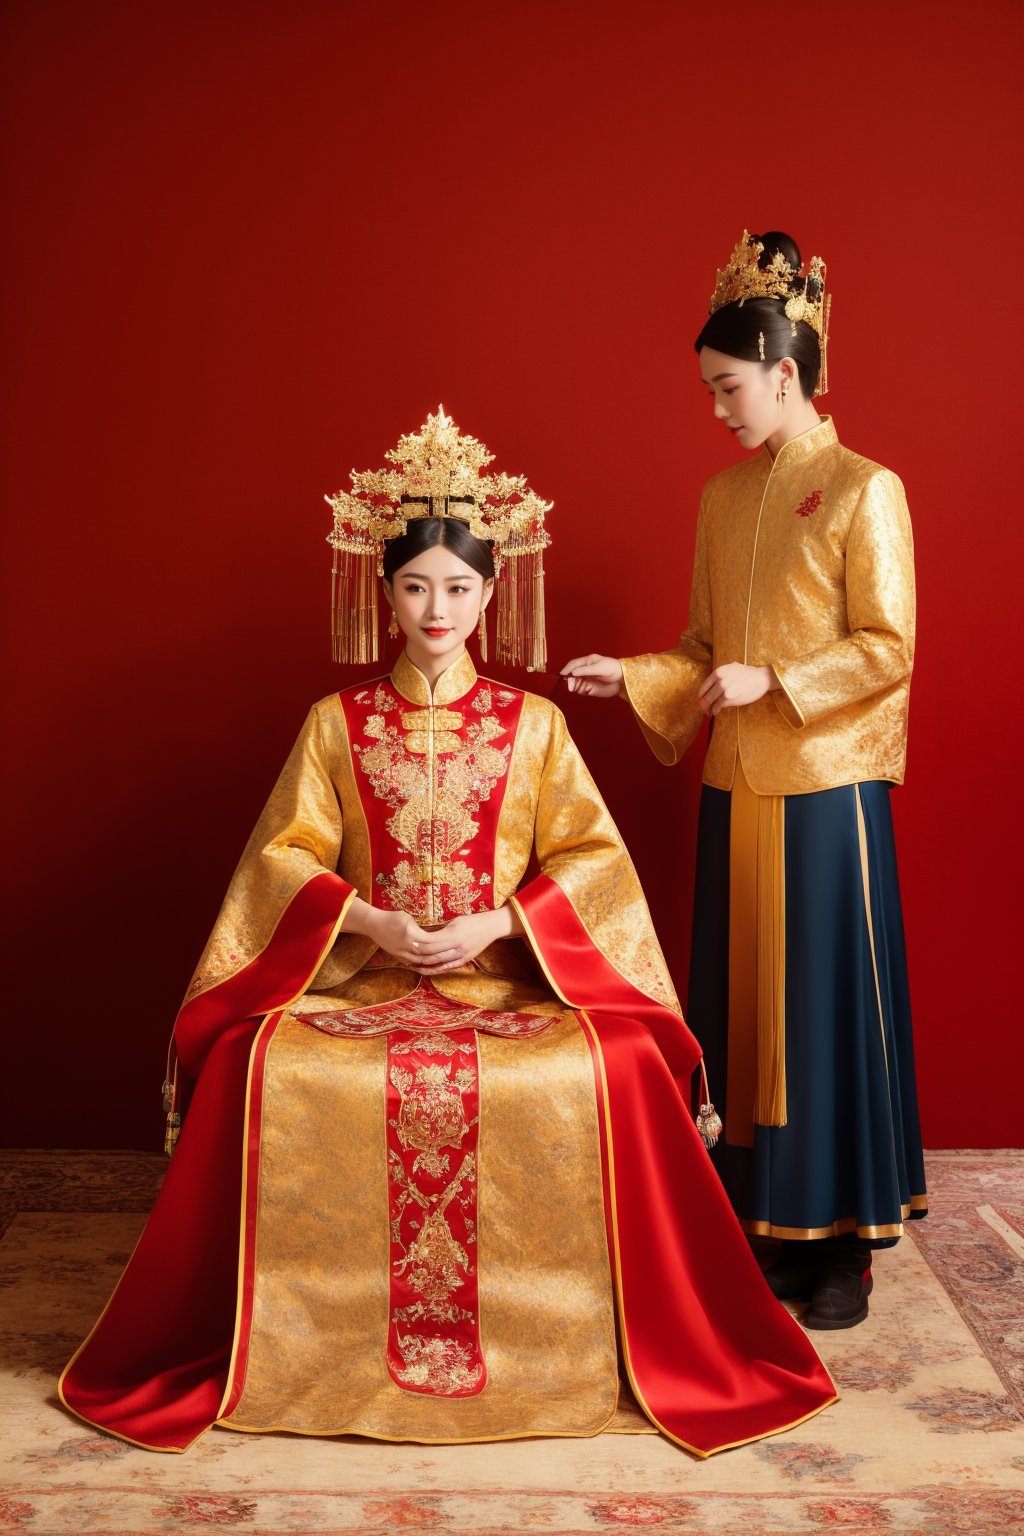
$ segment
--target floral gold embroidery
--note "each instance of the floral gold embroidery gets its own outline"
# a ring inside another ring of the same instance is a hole
[[[469,1031],[401,1033],[389,1038],[387,1113],[391,1301],[387,1361],[392,1379],[408,1390],[444,1396],[467,1396],[482,1390],[486,1376],[478,1329],[478,1278],[473,1256],[477,1236],[476,1153],[479,1119],[479,1071],[475,1033]],[[459,1056],[472,1055],[472,1065],[459,1063]],[[457,1155],[457,1168],[452,1172],[452,1153]]]
[[[404,1367],[397,1375],[403,1385],[441,1396],[467,1395],[477,1389],[481,1368],[473,1362],[470,1350],[453,1339],[440,1337],[425,1339],[415,1336],[399,1336],[399,1344],[403,1354]]]
[[[408,720],[415,728],[405,733],[376,712],[367,719],[363,732],[373,743],[358,751],[357,761],[370,782],[374,795],[393,809],[385,828],[397,844],[400,855],[390,872],[377,873],[377,882],[391,907],[411,913],[419,922],[436,922],[486,905],[478,880],[466,857],[479,829],[477,813],[508,769],[512,747],[494,745],[508,731],[498,718],[488,715],[466,727],[463,738],[454,733],[464,725],[461,713],[440,709],[419,711],[401,716],[403,727]],[[430,724],[431,713],[441,717],[441,730]]]
[[[476,1074],[471,1068],[461,1068],[452,1075],[451,1064],[430,1063],[417,1069],[414,1073],[396,1065],[391,1068],[390,1080],[400,1095],[400,1110],[393,1123],[399,1141],[404,1149],[414,1148],[417,1154],[412,1163],[412,1172],[416,1173],[423,1169],[436,1176],[448,1168],[448,1158],[440,1153],[441,1147],[459,1147],[469,1128],[464,1112],[463,1095],[476,1084]],[[419,1042],[411,1042],[419,1056],[425,1054]]]

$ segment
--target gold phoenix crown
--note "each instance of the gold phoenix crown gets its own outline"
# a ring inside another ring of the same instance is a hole
[[[423,517],[452,518],[465,522],[474,536],[493,543],[498,590],[497,659],[541,671],[546,663],[543,602],[543,551],[551,542],[543,521],[553,505],[529,489],[524,476],[483,472],[495,457],[481,441],[461,431],[441,405],[415,433],[406,435],[384,456],[393,468],[351,473],[351,490],[324,497],[333,510],[333,528],[326,541],[333,547],[332,598],[334,659],[346,663],[378,660],[376,579],[383,574],[383,544],[406,533],[410,522]]]
[[[825,293],[826,264],[821,257],[812,257],[805,270],[795,269],[779,251],[764,268],[758,264],[765,248],[763,243],[745,231],[735,247],[725,268],[717,270],[716,285],[709,304],[710,315],[729,303],[764,298],[785,300],[785,313],[791,324],[791,333],[795,336],[797,323],[804,320],[819,336],[821,352],[821,375],[814,395],[824,394],[828,389],[826,359],[832,295]],[[794,284],[802,278],[802,286],[794,291]]]

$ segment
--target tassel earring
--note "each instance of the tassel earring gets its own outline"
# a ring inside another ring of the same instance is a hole
[[[394,640],[398,638],[400,632],[395,609],[392,608],[391,618],[388,630],[388,635],[390,639]]]
[[[481,607],[477,631],[481,659],[485,664],[488,659],[488,641],[486,621],[486,605]]]

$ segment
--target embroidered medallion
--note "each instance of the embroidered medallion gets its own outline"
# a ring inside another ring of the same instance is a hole
[[[481,1392],[487,1380],[479,1333],[477,1257],[477,1151],[479,1128],[479,1064],[475,1032],[462,1029],[449,1034],[398,1032],[390,1036],[387,1057],[387,1136],[390,1249],[390,1316],[386,1360],[391,1378],[403,1389],[437,1396],[464,1397]]]
[[[816,489],[807,495],[795,510],[796,515],[807,518],[812,515],[820,505],[822,498],[822,492]]]

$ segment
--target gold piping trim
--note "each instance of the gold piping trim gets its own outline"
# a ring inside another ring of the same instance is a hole
[[[252,1102],[252,1077],[254,1060],[259,1044],[272,1021],[279,1021],[284,1013],[277,1011],[265,1016],[252,1042],[247,1070],[242,1145],[242,1174],[237,1267],[235,1320],[233,1329],[231,1350],[224,1391],[214,1421],[220,1419],[232,1390],[240,1342],[243,1295],[246,1227],[245,1216],[248,1190],[249,1136]]]
[[[481,1279],[481,1245],[480,1238],[484,1225],[483,1215],[485,1204],[481,1174],[481,1155],[483,1150],[484,1110],[483,1075],[483,1063],[479,1032],[471,1025],[473,1031],[477,1077],[477,1143],[475,1156],[476,1166],[475,1175],[477,1193],[475,1259],[477,1300],[476,1309],[476,1327],[479,1352],[485,1373],[484,1386],[472,1396],[480,1397],[484,1394],[492,1381],[485,1348],[484,1309],[483,1289]],[[389,1243],[389,1268],[391,1256]],[[387,1214],[390,1220],[390,1204]]]
[[[887,1079],[889,1075],[888,1056],[884,1028],[884,1016],[881,999],[879,975],[876,954],[870,896],[870,881],[865,821],[859,783],[854,784],[855,791],[858,837],[863,894],[876,994],[882,1043]]]
[[[747,665],[748,649],[749,624],[754,574],[756,566],[757,546],[764,505],[776,461],[773,458],[762,491],[754,534],[748,590],[748,598],[745,621],[744,645],[743,662]],[[742,763],[742,755],[739,742],[739,733],[737,730],[737,757]]]
[[[179,1014],[186,1007],[206,996],[211,992],[233,980],[267,952],[274,940],[277,929],[297,897],[307,884],[318,878],[337,872],[324,867],[313,872],[296,887],[276,921],[266,943],[243,964],[203,989],[192,997],[187,996],[179,1009]]]
[[[514,733],[506,772],[504,776],[505,784],[501,806],[495,827],[495,849],[492,870],[494,910],[499,910],[497,899],[500,893],[497,882],[498,848],[503,841],[508,842],[509,836],[506,827],[513,814],[511,809],[513,798],[510,791],[514,776],[517,770],[521,744],[524,740],[526,733],[523,728],[524,720],[530,700],[540,698],[524,691],[517,727]],[[511,892],[504,896],[503,904],[507,903],[511,896]],[[490,685],[493,680],[481,677],[483,683]],[[495,687],[505,686],[494,682]]]
[[[516,895],[509,895],[506,903],[514,907],[522,922],[525,934],[548,982],[557,997],[571,1009],[581,1008],[582,1004],[571,1001],[557,986],[545,961],[536,938]],[[626,976],[597,943],[587,929],[589,941],[619,978],[640,995],[671,1013],[685,1024],[681,1007],[676,999],[674,1007],[663,999],[648,991]],[[586,930],[586,925],[567,894],[559,885],[559,890],[582,925]],[[640,893],[650,921],[650,912],[642,893]]]
[[[791,1422],[765,1432],[705,1450],[701,1450],[671,1433],[655,1416],[644,1399],[633,1373],[622,1296],[622,1277],[619,1250],[613,1140],[603,1053],[599,1038],[585,1010],[581,1010],[581,1019],[592,1039],[601,1078],[603,1094],[603,1105],[608,1152],[609,1186],[616,1280],[616,1297],[624,1362],[631,1387],[638,1404],[649,1419],[666,1437],[701,1459],[708,1459],[712,1454],[785,1432],[807,1421],[838,1400],[838,1392],[821,1405]],[[835,1385],[826,1369],[826,1374],[834,1389]]]
[[[347,718],[339,695],[338,702],[341,729],[339,733],[344,739],[344,752],[349,783],[355,802],[358,806],[366,852],[367,866],[365,871],[367,894],[363,898],[371,908],[374,904],[374,879],[373,850],[369,827],[356,773],[356,768]],[[339,764],[339,779],[344,775],[345,767]],[[352,882],[358,895],[359,885],[358,879]],[[346,823],[353,819],[347,814],[344,819]],[[370,955],[375,949],[371,939]],[[391,680],[386,676],[378,681]],[[323,752],[328,756],[325,743]],[[345,848],[343,835],[342,852]]]
[[[349,908],[357,893],[353,888],[346,897],[329,937],[312,971],[308,974],[305,982],[289,1001],[265,1016],[254,1038],[250,1053],[246,1083],[245,1112],[241,1153],[242,1157],[242,1184],[239,1220],[236,1308],[231,1351],[225,1387],[215,1421],[219,1421],[231,1394],[240,1341],[246,1228],[245,1218],[248,1177],[248,1136],[251,1107],[252,1068],[257,1046],[271,1019],[280,1018],[304,991],[319,969],[336,940]]]
[[[196,1441],[189,1441],[189,1446],[181,1447],[156,1445],[140,1441],[92,1420],[68,1403],[64,1390],[65,1378],[100,1326],[116,1295],[125,1273],[130,1265],[145,1232],[144,1227],[118,1280],[95,1324],[62,1371],[57,1384],[58,1397],[66,1410],[81,1421],[102,1432],[136,1447],[159,1452],[181,1454]]]
[[[782,1226],[766,1221],[741,1218],[741,1225],[745,1231],[753,1235],[778,1238],[816,1240],[856,1232],[858,1236],[867,1239],[876,1239],[904,1236],[904,1223],[913,1212],[928,1213],[927,1195],[914,1195],[910,1202],[901,1205],[902,1222],[898,1223],[859,1226],[855,1217],[841,1218],[829,1225],[811,1228]]]
[[[496,1442],[528,1439],[569,1438],[594,1438],[607,1430],[617,1410],[613,1410],[609,1419],[593,1430],[578,1431],[543,1430],[504,1434],[492,1434],[469,1437],[388,1436],[360,1429],[316,1430],[297,1429],[287,1425],[252,1426],[237,1424],[230,1420],[216,1420],[214,1427],[247,1434],[286,1433],[311,1438],[337,1438],[348,1434],[383,1443],[438,1445],[482,1444]]]
[[[890,1144],[894,1174],[899,1166],[896,1150],[896,1141],[892,1107],[892,1089],[885,1032],[885,1017],[882,1004],[871,907],[870,888],[870,873],[866,833],[866,825],[859,782],[854,784],[857,817],[858,839],[865,910],[878,1009],[878,1016],[886,1081],[889,1116]]]
[[[578,1009],[582,1006],[568,998],[558,987],[547,965],[531,926],[516,896],[512,895],[508,898],[508,902],[516,911],[523,926],[524,932],[544,975],[556,997],[568,1007],[574,1009]]]

